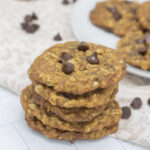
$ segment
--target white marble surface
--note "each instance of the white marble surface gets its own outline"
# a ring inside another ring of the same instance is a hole
[[[68,142],[64,141],[60,141],[52,140],[46,138],[42,135],[30,129],[26,124],[24,120],[24,113],[21,106],[20,101],[18,96],[0,87],[0,150],[53,150],[85,150],[83,149],[90,150],[146,150],[150,149],[150,148],[146,148],[118,140],[111,137],[107,137],[100,140],[92,141],[76,141],[76,142],[72,144]]]

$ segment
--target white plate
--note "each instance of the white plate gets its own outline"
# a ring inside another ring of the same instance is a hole
[[[90,12],[95,6],[98,1],[103,1],[101,0],[80,0],[78,1],[77,1],[75,6],[74,7],[73,12],[71,18],[71,23],[73,31],[76,37],[79,41],[85,41],[102,44],[103,45],[116,49],[116,46],[119,39],[120,38],[111,33],[106,32],[103,30],[93,25],[92,24],[89,19],[89,14]],[[131,73],[142,77],[149,78],[150,78],[150,71],[144,71],[135,67],[131,66],[132,65],[127,65],[127,71]],[[145,1],[147,0],[138,0],[140,3]]]

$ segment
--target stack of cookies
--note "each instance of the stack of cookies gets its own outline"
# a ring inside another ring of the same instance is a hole
[[[48,49],[41,55],[35,59],[28,72],[29,76],[33,83],[27,87],[22,91],[21,102],[26,114],[26,121],[31,128],[45,135],[46,137],[60,140],[63,139],[73,142],[74,140],[97,139],[117,131],[118,125],[122,112],[119,105],[115,100],[115,97],[118,90],[118,83],[122,78],[125,73],[125,65],[115,50],[99,45],[83,42],[67,42],[63,44],[58,44]]]
[[[111,32],[121,37],[120,41],[118,43],[117,47],[119,51],[118,51],[123,57],[127,63],[136,67],[140,68],[144,70],[150,70],[150,2],[145,2],[141,4],[135,1],[117,0],[111,0],[109,1],[98,2],[95,8],[91,11],[90,15],[90,19],[93,24],[109,32]]]

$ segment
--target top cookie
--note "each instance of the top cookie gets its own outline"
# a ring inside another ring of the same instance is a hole
[[[101,2],[97,3],[95,8],[91,11],[90,16],[90,18],[93,24],[102,28],[107,31],[112,32],[120,36],[126,35],[125,34],[125,33],[132,30],[136,30],[140,28],[140,25],[137,20],[136,15],[136,9],[137,9],[139,5],[137,2],[121,1],[104,1],[106,2]]]
[[[76,42],[67,42],[63,44],[58,44],[52,47],[47,50],[40,56],[36,58],[34,62],[31,66],[28,72],[30,79],[34,82],[44,84],[53,87],[55,91],[61,92],[70,93],[78,95],[88,92],[92,91],[98,88],[106,88],[121,80],[125,72],[125,65],[124,61],[120,59],[116,51],[112,49],[103,46],[90,43],[80,42],[82,43]]]
[[[137,10],[137,16],[139,20],[139,21],[145,29],[146,29],[150,30],[150,2],[146,2],[142,4],[141,4],[139,8]]]

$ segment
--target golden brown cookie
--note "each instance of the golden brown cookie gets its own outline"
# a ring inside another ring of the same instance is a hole
[[[23,107],[25,111],[26,112],[33,116],[34,116],[39,119],[42,123],[49,126],[53,128],[56,128],[62,130],[73,131],[86,133],[89,132],[103,129],[106,126],[111,126],[117,124],[119,122],[122,112],[118,103],[116,102],[111,103],[109,107],[101,114],[94,119],[94,120],[90,122],[76,123],[78,122],[70,123],[65,121],[56,116],[55,114],[51,113],[47,113],[45,108],[41,106],[35,104],[31,92],[25,89],[26,90],[23,90],[21,97],[21,102]]]
[[[118,48],[119,52],[125,59],[127,63],[140,68],[144,70],[150,70],[150,33],[146,32],[146,33],[141,30],[142,31],[131,32],[127,33],[118,43]]]
[[[101,130],[95,131],[88,133],[73,132],[67,131],[62,131],[58,129],[52,128],[46,125],[45,125],[35,117],[31,116],[28,114],[26,114],[26,120],[28,125],[34,130],[43,134],[48,138],[50,138],[60,140],[64,139],[70,141],[70,142],[74,142],[74,140],[91,140],[98,139],[113,133],[117,131],[118,127],[118,125],[117,124],[112,126],[106,127],[105,127]]]
[[[35,84],[34,87],[34,89],[38,95],[42,96],[43,98],[53,105],[55,105],[67,108],[81,107],[85,107],[90,108],[96,107],[104,105],[107,105],[110,101],[115,99],[116,94],[118,91],[118,86],[117,84],[112,86],[112,87],[105,89],[97,89],[91,92],[86,93],[83,95],[75,95],[64,93],[59,93],[55,91],[47,86],[45,86],[41,84]]]
[[[137,10],[137,16],[139,20],[139,21],[145,29],[146,29],[150,30],[150,2],[146,2],[142,4],[141,4]]]
[[[103,46],[90,43],[80,42],[82,43],[76,42],[67,42],[63,44],[59,44],[55,45],[44,52],[41,56],[37,57],[28,71],[30,79],[34,82],[40,83],[51,87],[55,90],[59,92],[71,93],[72,94],[80,95],[84,93],[92,91],[98,88],[106,88],[111,86],[121,80],[125,72],[125,65],[123,61],[119,58],[117,52],[112,49]]]
[[[36,93],[34,90],[32,90],[33,98],[35,104],[45,107],[45,108],[48,113],[52,112],[62,119],[69,122],[81,122],[90,121],[92,120],[97,116],[104,111],[104,109],[108,107],[109,104],[103,105],[99,107],[91,108],[82,107],[78,108],[66,108],[58,106],[51,105],[49,102],[37,94]],[[111,103],[114,99],[113,99],[109,102]]]
[[[112,32],[120,36],[126,35],[125,34],[126,32],[136,30],[140,28],[140,25],[137,20],[136,15],[136,9],[138,8],[139,4],[136,2],[123,1],[119,0],[121,1],[111,1],[99,2],[97,3],[95,8],[91,11],[90,15],[90,19],[93,24],[97,26],[102,28],[107,31]]]

